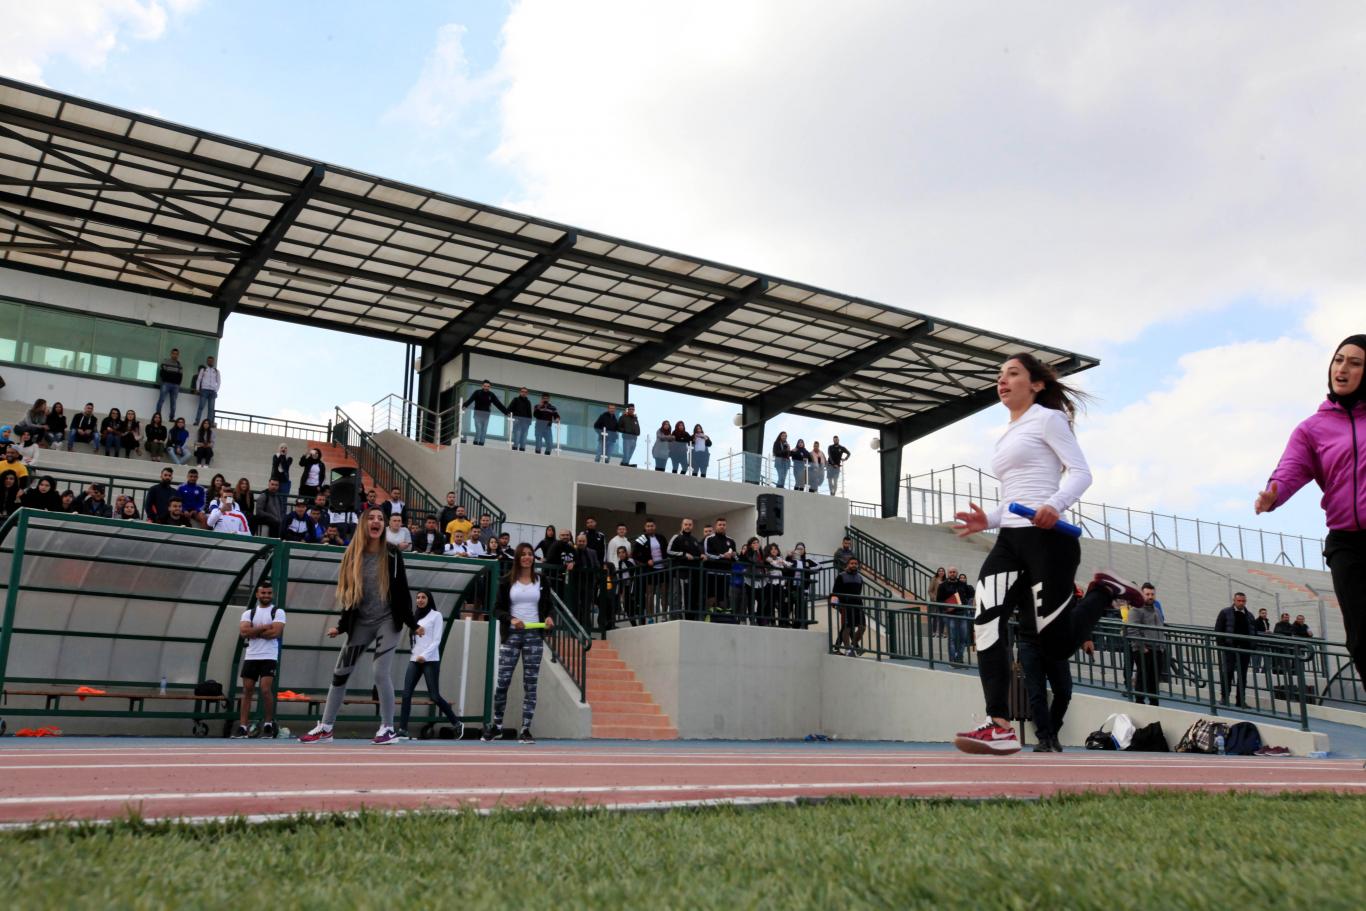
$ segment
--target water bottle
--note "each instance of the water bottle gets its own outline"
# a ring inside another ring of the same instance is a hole
[[[1223,734],[1217,735],[1215,740],[1216,750],[1219,755],[1225,755],[1225,739]]]
[[[159,695],[165,696],[167,693],[167,677],[163,674],[160,679],[159,690]]]

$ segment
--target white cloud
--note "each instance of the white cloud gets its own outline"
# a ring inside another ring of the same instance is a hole
[[[449,126],[476,105],[491,98],[498,86],[497,74],[492,73],[474,74],[464,48],[466,29],[463,25],[453,23],[442,26],[438,31],[435,47],[424,61],[420,74],[403,99],[383,116],[386,121],[411,123],[424,128],[433,129]]]
[[[6,4],[4,29],[0,29],[0,74],[41,85],[45,68],[55,60],[64,58],[86,69],[95,69],[104,65],[111,52],[130,41],[149,41],[162,37],[172,17],[183,14],[197,5],[198,0],[43,0],[43,2]]]

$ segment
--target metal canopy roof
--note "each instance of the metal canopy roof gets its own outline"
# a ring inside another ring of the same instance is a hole
[[[786,411],[919,435],[987,405],[1002,355],[1025,348],[1066,374],[1096,365],[1096,359],[805,285],[564,226],[188,128],[6,79],[0,79],[0,264],[196,301],[220,308],[423,345],[425,368],[449,360],[460,347],[627,379],[638,384],[750,403],[765,417]]]

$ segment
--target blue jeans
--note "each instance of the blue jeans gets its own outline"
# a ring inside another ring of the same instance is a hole
[[[835,495],[837,492],[838,481],[841,469],[835,466],[827,466],[826,473],[826,479],[828,483],[828,487],[830,495]]]
[[[176,406],[180,387],[178,383],[161,383],[155,411],[161,413],[166,424],[174,423]],[[170,412],[163,411],[163,403],[169,396]]]
[[[531,419],[526,417],[513,417],[512,422],[511,437],[512,449],[519,451],[525,451],[528,432],[531,423]]]
[[[639,439],[638,435],[626,434],[621,435],[622,447],[622,454],[621,465],[632,465],[632,461]]]
[[[959,663],[963,662],[965,653],[969,640],[969,621],[967,617],[954,616],[946,619],[949,637],[949,656],[951,662]]]
[[[216,414],[215,410],[217,390],[201,390],[199,393],[199,400],[193,423],[197,426],[199,423],[207,405],[207,416],[211,423],[215,422]]]
[[[535,451],[539,454],[544,450],[544,454],[551,454],[553,447],[552,422],[547,420],[537,420],[535,430]]]
[[[788,473],[791,464],[790,459],[780,458],[774,458],[774,464],[777,476],[775,486],[781,488],[785,487]]]
[[[692,475],[699,476],[705,477],[709,466],[710,452],[694,450],[692,453]]]
[[[610,462],[616,449],[618,437],[618,433],[608,431],[604,437],[600,436],[599,439],[598,449],[595,453],[595,462],[605,461]]]
[[[490,417],[490,412],[477,410],[473,412],[474,435],[474,445],[480,446],[484,445],[487,433],[487,427]]]
[[[75,429],[68,431],[67,438],[67,450],[72,452],[77,441],[77,433]],[[99,447],[99,439],[98,434],[94,434],[87,442],[92,446],[92,450],[98,451]]]

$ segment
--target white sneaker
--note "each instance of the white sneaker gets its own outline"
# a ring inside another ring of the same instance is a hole
[[[321,743],[330,743],[333,739],[332,729],[324,726],[320,723],[306,734],[300,736],[299,741],[306,744]]]
[[[381,727],[371,742],[377,745],[386,745],[398,742],[398,738],[393,728]]]

